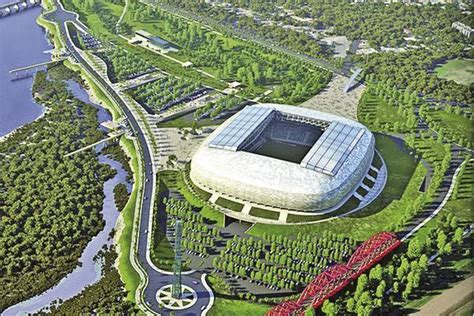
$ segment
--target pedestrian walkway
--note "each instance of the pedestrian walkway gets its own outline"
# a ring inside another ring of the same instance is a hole
[[[474,305],[474,276],[470,276],[469,278],[457,284],[453,287],[445,291],[440,295],[429,301],[427,304],[423,305],[419,311],[412,315],[419,316],[447,315],[454,312],[459,308],[462,307],[466,304],[471,304],[471,312]]]

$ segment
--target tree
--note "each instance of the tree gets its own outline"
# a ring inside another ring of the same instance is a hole
[[[377,281],[379,281],[382,279],[383,269],[382,271],[382,266],[379,264],[378,264],[373,268],[371,269],[369,274],[369,278],[372,282],[373,280]]]
[[[394,293],[398,293],[399,291],[399,282],[394,282],[392,288],[392,292]]]
[[[386,283],[383,279],[379,284],[376,289],[375,295],[376,297],[381,299],[384,296],[386,287]]]
[[[346,307],[347,311],[352,312],[354,312],[355,305],[355,301],[353,297],[352,297],[347,300]]]
[[[427,270],[425,269],[427,268],[429,259],[428,258],[424,253],[423,256],[422,254],[418,262],[419,269],[420,268],[423,272],[423,270]]]
[[[325,300],[321,309],[324,314],[327,315],[334,316],[338,314],[339,309],[338,305],[337,305],[333,303],[328,300]]]
[[[453,243],[455,243],[459,248],[462,244],[463,240],[463,229],[459,227],[455,230],[453,238]]]
[[[360,296],[363,292],[368,282],[368,279],[366,274],[364,274],[360,276],[357,281],[357,285],[356,290],[354,294],[354,298],[357,302],[358,301]]]
[[[447,237],[445,233],[442,231],[440,231],[437,238],[437,246],[438,250],[442,255],[445,246],[446,244]]]
[[[407,255],[410,259],[419,258],[422,252],[422,247],[418,238],[419,237],[413,237],[415,238],[411,239],[408,246]]]
[[[411,294],[413,289],[413,286],[411,282],[408,282],[405,289],[402,293],[402,298],[405,300],[407,300]]]
[[[452,248],[451,243],[446,243],[443,249],[442,253],[445,254],[450,255],[452,252]]]

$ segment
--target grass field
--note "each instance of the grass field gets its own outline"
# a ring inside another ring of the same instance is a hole
[[[253,207],[252,207],[249,213],[250,215],[262,218],[270,219],[274,220],[278,220],[279,216],[279,214],[280,213],[269,210]]]
[[[465,117],[461,114],[451,113],[441,110],[434,111],[430,110],[425,114],[430,117],[440,125],[440,127],[444,129],[446,137],[456,142],[461,138],[468,140],[472,143],[474,132],[474,128],[472,123],[470,119]]]
[[[347,217],[321,223],[295,226],[293,225],[267,225],[257,224],[248,231],[251,235],[262,236],[264,232],[275,234],[294,236],[299,232],[304,233],[318,233],[328,229],[334,233],[340,233],[351,234],[352,237],[358,240],[364,240],[374,234],[385,229],[392,224],[398,221],[406,215],[407,205],[411,204],[419,194],[418,190],[423,179],[426,173],[426,169],[421,164],[417,164],[409,155],[400,149],[398,144],[388,136],[381,135],[377,135],[377,148],[385,160],[388,170],[389,177],[385,188],[381,195],[371,204],[365,208]]]
[[[439,67],[435,69],[437,76],[448,80],[452,80],[460,84],[467,85],[474,83],[474,59],[455,59],[457,60],[452,60]]]
[[[382,131],[385,129],[384,125],[388,124],[393,131],[393,126],[398,125],[400,132],[410,130],[403,125],[408,121],[404,116],[399,114],[398,111],[399,107],[391,105],[384,101],[382,97],[365,92],[359,104],[357,116],[359,121],[370,127],[371,130],[376,131]],[[374,124],[378,119],[378,125]]]
[[[180,192],[189,203],[200,210],[201,215],[202,215],[211,221],[215,222],[215,224],[222,227],[224,224],[224,215],[220,212],[205,204],[202,199],[196,196],[189,190],[187,186],[184,182],[183,177],[181,173],[177,171],[164,171],[159,173],[159,177],[163,180],[169,189],[174,189]]]
[[[216,204],[231,210],[237,212],[241,212],[243,207],[243,204],[226,199],[222,197],[219,197],[215,202]]]
[[[137,158],[134,145],[132,141],[122,137],[121,144],[126,148],[126,152],[131,156],[130,162],[134,177],[134,185],[128,202],[122,211],[121,214],[123,221],[123,228],[121,232],[120,237],[118,240],[118,246],[120,251],[119,256],[119,271],[122,279],[128,292],[127,298],[135,303],[135,293],[140,281],[140,277],[133,267],[130,261],[130,256],[132,240],[133,225],[135,212],[138,189],[138,183],[141,183],[138,165],[138,158]]]
[[[154,231],[153,234],[157,234],[155,241],[159,241],[156,243],[154,243],[153,248],[150,252],[151,259],[157,267],[168,271],[172,271],[175,255],[174,250],[169,241],[163,233]]]
[[[213,306],[207,315],[212,316],[219,316],[223,315],[230,316],[253,316],[264,315],[272,306],[241,300],[234,300],[221,298],[217,297],[215,301]]]
[[[461,222],[467,224],[474,222],[474,214],[472,211],[472,200],[474,188],[474,163],[471,162],[467,164],[465,171],[462,176],[460,180],[457,199],[448,201],[443,209],[450,213],[456,215]]]

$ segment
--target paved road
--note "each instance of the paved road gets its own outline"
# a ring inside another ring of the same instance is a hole
[[[449,199],[452,192],[452,188],[454,185],[453,180],[456,174],[456,170],[460,167],[464,159],[464,155],[468,154],[470,151],[467,149],[451,143],[451,154],[452,156],[450,165],[444,176],[443,180],[437,192],[436,196],[431,203],[430,203],[409,222],[403,231],[398,234],[402,241],[406,240],[431,219],[435,217],[444,206],[444,205]],[[429,128],[425,121],[419,116],[418,108],[415,109],[415,114],[418,120],[417,133],[430,131],[433,135],[437,136],[437,133]],[[431,178],[432,173],[431,166],[428,173]]]
[[[45,15],[48,20],[52,20],[58,23],[61,34],[69,52],[100,85],[102,89],[106,90],[113,99],[116,104],[118,104],[127,117],[141,147],[145,175],[150,181],[143,182],[143,198],[141,202],[141,218],[138,236],[138,256],[139,262],[144,269],[148,277],[148,283],[144,292],[145,300],[150,308],[156,313],[168,315],[171,311],[160,308],[156,299],[156,293],[159,288],[172,282],[172,276],[158,271],[147,259],[147,236],[149,228],[149,223],[152,207],[152,197],[154,192],[155,180],[152,162],[152,154],[146,140],[141,127],[123,100],[104,78],[99,75],[78,52],[71,39],[67,35],[66,22],[73,22],[78,24],[82,28],[88,29],[77,20],[77,15],[64,10],[58,0],[55,0],[56,4],[56,10]],[[188,309],[180,311],[175,311],[174,315],[198,315],[213,302],[212,293],[202,283],[201,274],[197,273],[182,276],[182,283],[189,286],[195,290],[198,295],[198,302]]]
[[[153,171],[151,154],[142,130],[136,120],[120,97],[106,81],[82,58],[69,38],[65,36],[66,32],[65,21],[77,21],[77,16],[64,10],[59,5],[57,10],[47,15],[48,18],[59,22],[60,30],[63,35],[68,49],[73,57],[84,66],[84,67],[100,84],[103,88],[107,90],[117,104],[120,106],[127,116],[141,146],[145,172],[148,178],[154,178]],[[145,299],[154,311],[169,315],[169,311],[161,310],[155,298],[156,291],[162,286],[171,283],[172,276],[156,270],[147,259],[147,233],[149,222],[151,207],[151,200],[154,190],[154,181],[149,181],[144,183],[144,197],[142,201],[142,215],[138,240],[138,255],[140,263],[147,273],[149,280],[148,284],[145,290]],[[456,170],[463,160],[458,156],[462,149],[455,147],[453,150],[453,160],[441,186],[436,199],[408,225],[405,231],[401,236],[405,236],[417,226],[434,213],[447,198],[450,193],[449,190]],[[186,275],[183,275],[183,283],[195,289],[198,294],[199,298],[198,302],[191,308],[187,310],[179,312],[175,312],[175,315],[196,315],[200,314],[202,309],[206,308],[212,301],[211,295],[201,282],[201,276],[198,272]]]
[[[441,315],[448,312],[453,312],[452,308],[458,307],[457,305],[463,304],[463,302],[468,301],[470,297],[471,305],[474,298],[474,276],[472,276],[467,279],[457,284],[453,287],[445,291],[441,294],[429,301],[427,304],[423,305],[419,311],[412,315],[419,316],[426,316]]]

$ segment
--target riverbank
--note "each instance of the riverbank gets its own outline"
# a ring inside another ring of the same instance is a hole
[[[118,259],[116,263],[122,280],[128,293],[127,297],[130,301],[135,302],[136,298],[135,294],[140,282],[140,278],[131,261],[132,254],[132,239],[134,227],[134,222],[137,199],[141,177],[139,170],[136,143],[132,140],[122,137],[119,144],[131,159],[130,162],[134,177],[134,183],[129,200],[125,207],[122,211],[115,228],[116,229],[115,242],[117,246]],[[90,96],[91,100],[109,110],[112,115],[113,121],[118,121],[121,117],[121,111],[99,87],[85,70],[78,64],[66,60],[64,63],[67,67],[75,71],[78,71],[87,84],[87,91]],[[55,47],[59,47],[59,50],[65,46],[61,39],[57,34],[59,34],[57,23],[46,21],[43,16],[38,22],[53,36]],[[53,2],[50,0],[44,0],[49,3]]]
[[[2,136],[0,136],[0,143],[4,142],[5,141],[11,136],[19,129],[25,125],[21,125],[16,128],[8,133]],[[47,114],[48,110],[47,108],[39,104],[38,104],[42,109],[42,111],[40,115],[32,121],[26,124],[30,124],[37,121],[41,119]]]
[[[84,151],[69,158],[63,157],[67,153],[104,138],[104,132],[100,130],[97,108],[73,96],[68,88],[66,80],[76,78],[75,74],[61,64],[45,73],[38,71],[32,89],[36,101],[49,109],[42,119],[23,126],[5,142],[0,143],[0,175],[5,186],[3,205],[6,211],[2,219],[4,226],[3,242],[10,247],[3,247],[4,254],[0,259],[0,264],[4,270],[0,277],[0,310],[16,305],[19,312],[46,305],[58,295],[72,295],[76,293],[69,284],[51,294],[44,294],[69,278],[70,273],[79,266],[90,267],[89,273],[80,273],[74,286],[85,286],[94,281],[97,275],[91,259],[107,240],[119,214],[115,208],[112,183],[106,195],[103,184],[117,173],[100,161],[94,151]],[[103,214],[104,206],[114,218],[107,222],[107,215]],[[38,295],[32,306],[24,301]],[[107,223],[110,231],[104,230]]]

